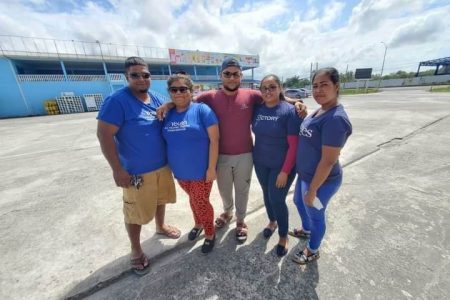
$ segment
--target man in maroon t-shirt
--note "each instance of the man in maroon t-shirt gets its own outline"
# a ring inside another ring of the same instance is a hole
[[[244,221],[246,215],[250,184],[252,175],[253,165],[252,153],[253,143],[251,133],[251,125],[254,106],[262,103],[263,101],[260,91],[240,88],[242,76],[242,69],[239,61],[234,58],[228,57],[222,63],[220,76],[223,88],[219,90],[203,93],[197,97],[195,101],[205,103],[212,109],[218,118],[220,135],[219,144],[219,157],[217,167],[217,182],[223,205],[223,212],[215,221],[216,227],[221,228],[230,222],[233,216],[234,207],[236,207],[236,239],[240,242],[245,242],[247,238],[247,226]],[[306,114],[306,107],[299,102],[297,108]],[[170,105],[157,114],[163,114]]]

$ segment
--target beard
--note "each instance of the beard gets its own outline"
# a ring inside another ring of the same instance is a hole
[[[229,86],[223,85],[223,87],[226,91],[233,92],[237,91],[239,89],[240,85],[241,84],[237,84],[235,87],[231,87]]]
[[[144,88],[146,89],[139,89],[138,92],[141,93],[148,93],[149,88]]]

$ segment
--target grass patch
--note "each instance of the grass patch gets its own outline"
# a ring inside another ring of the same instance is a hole
[[[363,88],[359,88],[361,89],[341,89],[340,92],[341,95],[348,95],[363,94],[374,93],[378,92],[378,89],[372,88],[368,88],[367,90]]]
[[[431,87],[430,90],[432,92],[450,92],[450,86],[437,86],[439,87],[434,86],[436,87]]]

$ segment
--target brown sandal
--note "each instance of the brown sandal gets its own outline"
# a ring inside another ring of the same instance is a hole
[[[216,228],[222,228],[228,224],[231,220],[232,218],[233,217],[225,213],[222,213],[217,219],[216,217],[215,224]]]
[[[243,222],[237,222],[236,227],[236,239],[237,241],[242,243],[246,241],[247,239],[247,225]]]

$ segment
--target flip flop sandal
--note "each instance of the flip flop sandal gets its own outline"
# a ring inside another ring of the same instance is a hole
[[[222,228],[230,222],[232,218],[233,217],[225,213],[222,213],[217,219],[216,217],[215,224],[216,228]]]
[[[316,260],[320,258],[320,256],[319,252],[313,253],[307,256],[306,255],[304,250],[302,250],[292,256],[292,260],[297,263],[301,265],[305,265],[306,264]]]
[[[134,273],[140,276],[144,275],[148,273],[150,269],[150,265],[147,257],[143,252],[140,257],[133,259],[130,260],[130,264],[132,269]]]
[[[293,228],[293,229],[288,231],[288,234],[294,237],[298,238],[302,238],[306,239],[310,238],[310,232],[307,232],[302,229],[303,228],[299,229]]]
[[[245,242],[247,239],[247,225],[244,223],[237,223],[236,230],[236,240],[241,243]]]
[[[181,231],[175,227],[168,225],[166,225],[167,230],[159,232],[156,232],[157,234],[166,236],[166,237],[174,239],[178,239],[180,237],[181,233]]]

